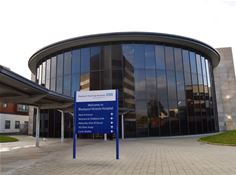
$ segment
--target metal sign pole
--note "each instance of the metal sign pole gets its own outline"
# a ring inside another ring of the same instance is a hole
[[[76,149],[77,135],[77,126],[76,119],[77,115],[76,110],[77,112],[76,105],[76,90],[74,93],[74,121],[73,119],[74,125],[73,124],[74,128],[72,129],[74,129],[73,136],[73,159],[76,159]]]
[[[118,161],[119,157],[119,119],[118,114],[119,116],[118,111],[119,104],[118,101],[118,90],[116,90],[116,158]]]

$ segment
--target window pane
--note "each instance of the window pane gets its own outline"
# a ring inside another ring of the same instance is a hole
[[[144,100],[138,100],[138,102],[137,100],[135,104],[136,106],[136,120],[137,122],[136,121],[137,136],[148,136],[148,121],[147,112],[146,101]]]
[[[49,90],[50,86],[50,80],[51,72],[50,74],[51,68],[51,59],[48,59],[46,63],[46,88],[48,88]]]
[[[148,100],[151,99],[153,100],[156,99],[156,74],[155,70],[146,70],[146,86],[147,98]]]
[[[91,66],[90,64],[91,68],[91,71],[96,70],[100,70],[101,68],[101,48],[99,47],[92,47],[91,50]]]
[[[132,66],[134,66],[134,45],[132,44],[124,44],[123,43],[122,48],[123,55],[125,62],[127,62]]]
[[[80,50],[73,50],[72,53],[72,80],[71,85],[72,83],[71,87],[72,85],[71,90],[71,96],[74,96],[74,92],[78,90],[80,90],[80,65],[81,67],[80,63],[81,59],[80,58]]]
[[[64,55],[64,75],[71,75],[71,63],[72,59],[71,61],[72,57],[72,56],[71,52],[66,52]]]
[[[171,47],[165,47],[165,52],[166,64],[166,68],[167,70],[171,70],[174,71],[175,70],[174,67],[174,63],[173,52],[173,48]]]
[[[189,56],[189,52],[187,50],[183,50],[183,56],[184,70],[185,83],[188,89],[189,87],[190,89],[190,85],[192,84],[191,80],[190,67]]]
[[[158,93],[158,97],[159,101],[161,99],[165,100],[163,99],[167,100],[167,88],[166,75],[165,71],[161,70],[157,71],[157,83]]]
[[[202,71],[201,60],[200,55],[196,55],[197,68],[198,78],[199,85],[202,85],[203,83],[202,75]]]
[[[182,58],[182,56],[181,49],[177,48],[174,48],[174,52],[175,64],[176,71],[183,71]]]
[[[72,77],[72,85],[71,96],[74,96],[74,92],[80,90],[80,74],[73,74]]]
[[[135,99],[146,99],[146,91],[145,93],[146,86],[145,88],[146,84],[145,75],[145,70],[139,69],[141,70],[135,70]]]
[[[85,48],[81,49],[81,73],[86,73],[90,71],[90,48]]]
[[[86,91],[90,90],[90,73],[83,73],[82,75],[81,73],[80,82],[80,90],[82,91]]]
[[[71,52],[66,52],[64,55],[64,71],[63,86],[63,92],[64,94],[69,96],[71,94],[70,89],[71,91],[71,68],[72,56]]]
[[[92,71],[94,72],[90,72],[90,81],[91,79],[90,84],[90,90],[98,90],[102,89],[100,88],[101,86],[100,87],[101,81],[101,77],[100,79],[101,75],[100,71]]]
[[[72,51],[72,74],[76,74],[80,73],[80,50],[76,50]]]
[[[109,45],[105,46],[100,47],[102,48],[101,55],[101,69],[104,70],[111,70],[112,68],[111,69],[112,63],[111,64],[112,60],[111,46]]]
[[[145,45],[145,65],[146,69],[155,69],[155,63],[156,65],[155,60],[155,50],[154,45]]]
[[[159,69],[164,70],[165,68],[165,64],[164,51],[164,47],[162,46],[156,46],[155,48],[156,62],[156,68]]]
[[[145,58],[144,51],[144,45],[142,44],[136,44],[134,45],[135,49],[135,68],[145,68],[145,64],[144,59]]]
[[[123,64],[122,49],[121,45],[119,44],[115,45],[117,44],[113,44],[112,46],[111,44],[111,50],[112,66],[112,70],[115,70],[122,69]]]
[[[168,99],[171,100],[176,100],[176,85],[175,76],[175,72],[173,71],[167,71],[167,76],[168,92]]]
[[[51,85],[50,89],[54,91],[55,91],[56,83],[56,63],[57,61],[56,57],[52,57],[51,60]]]
[[[42,63],[39,67],[39,83],[41,86],[42,80]]]
[[[64,92],[63,93],[68,96],[70,96],[71,92],[70,93],[71,87],[71,75],[68,75],[64,76],[64,82],[63,86]]]
[[[46,74],[46,62],[43,62],[42,67],[42,80],[41,85],[45,86],[45,82],[46,84],[45,80],[46,76],[45,78]]]
[[[183,50],[183,56],[184,70],[186,72],[190,72],[190,68],[189,57],[189,52],[187,50]]]
[[[15,129],[19,129],[20,127],[20,121],[15,121]]]
[[[184,82],[183,71],[177,71],[176,74],[176,79],[177,91],[178,101],[185,100],[185,91]]]
[[[193,73],[197,73],[196,66],[196,60],[195,53],[194,52],[190,52],[190,57],[191,71]]]
[[[63,54],[61,54],[57,56],[57,75],[56,80],[57,78],[56,86],[56,90],[58,93],[62,93],[62,89],[63,83],[62,85],[63,81]]]
[[[10,120],[5,120],[5,129],[10,129]]]

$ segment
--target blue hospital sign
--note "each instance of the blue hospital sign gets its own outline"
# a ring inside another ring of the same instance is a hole
[[[104,134],[115,134],[116,138],[116,159],[119,160],[119,144],[118,111],[118,90],[99,90],[97,91],[76,91],[74,95],[74,124],[73,149],[73,158],[76,159],[76,146],[77,134],[97,134],[95,133]]]
[[[100,90],[98,91],[80,91],[76,92],[76,113],[77,133],[80,134],[93,134],[98,133],[102,134],[106,133],[111,134],[116,133],[118,111],[117,92],[116,90]]]

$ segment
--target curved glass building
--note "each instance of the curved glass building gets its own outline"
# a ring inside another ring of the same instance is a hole
[[[66,96],[73,96],[75,90],[85,91],[90,90],[119,89],[119,107],[128,113],[125,116],[125,137],[153,136],[163,136],[195,134],[214,132],[218,131],[218,121],[214,82],[213,71],[220,61],[220,57],[216,50],[204,43],[196,40],[184,37],[172,35],[155,33],[141,33],[134,32],[130,33],[116,33],[93,35],[66,40],[48,46],[40,50],[31,57],[29,61],[29,66],[32,72],[35,76],[35,81],[39,84],[53,91]],[[46,120],[54,119],[48,126],[46,136],[57,136],[54,130],[54,135],[49,133],[50,126],[56,128],[57,122],[55,117],[56,113],[49,110],[44,110]]]

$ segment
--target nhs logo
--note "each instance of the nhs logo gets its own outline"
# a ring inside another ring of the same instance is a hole
[[[106,93],[106,96],[113,96],[113,93]]]

